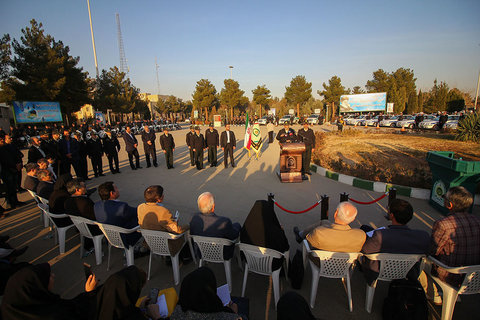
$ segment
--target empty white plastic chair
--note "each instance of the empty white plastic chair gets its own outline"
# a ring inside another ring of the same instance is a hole
[[[97,235],[93,235],[90,230],[88,226],[93,226],[98,227],[95,221],[90,220],[80,216],[68,215],[80,233],[81,240],[80,253],[80,257],[83,257],[84,251],[84,237],[92,239],[94,246],[96,260],[96,264],[99,265],[102,263],[102,239],[104,238],[104,234]]]
[[[405,279],[409,271],[415,264],[423,259],[424,255],[418,254],[402,254],[380,253],[374,254],[365,254],[364,256],[369,259],[379,261],[380,265],[378,278],[373,282],[370,287],[367,283],[366,292],[366,298],[365,307],[367,312],[371,313],[372,304],[376,286],[378,280],[387,281],[401,279]],[[422,269],[421,265],[420,272]]]
[[[59,243],[60,254],[66,253],[65,252],[65,239],[67,230],[74,226],[74,224],[73,223],[69,225],[62,227],[58,227],[54,219],[55,218],[61,219],[62,218],[68,218],[69,216],[65,214],[54,214],[50,212],[49,211],[49,206],[42,203],[41,202],[38,206],[48,217],[56,231],[57,232],[54,231],[55,240],[55,244]]]
[[[139,229],[139,225],[131,229],[127,229],[120,227],[112,225],[95,222],[100,228],[105,236],[110,245],[108,249],[107,272],[109,270],[111,250],[111,246],[113,246],[120,249],[124,249],[127,262],[127,266],[134,265],[134,246],[130,246],[126,247],[125,246],[121,238],[121,234],[130,234],[135,232]]]
[[[43,210],[42,209],[42,213],[40,217],[40,220],[43,221],[44,225],[45,228],[49,227],[49,220],[47,214],[43,212]],[[32,191],[27,189],[27,190],[32,197],[38,205],[38,204],[43,203],[39,198],[36,193]],[[44,204],[48,205],[48,202]]]
[[[203,266],[203,261],[215,263],[223,263],[225,270],[227,283],[229,287],[230,293],[232,290],[231,261],[233,259],[224,260],[223,251],[224,253],[224,247],[229,246],[235,245],[235,240],[228,240],[230,239],[212,237],[198,236],[191,235],[190,237],[192,241],[196,243],[199,249],[201,254],[201,258],[199,262],[199,267]]]
[[[353,270],[352,266],[361,253],[347,253],[318,250],[311,250],[308,241],[304,239],[303,243],[306,253],[315,259],[319,258],[320,264],[319,268],[313,261],[309,260],[309,262],[312,272],[312,281],[310,303],[311,308],[314,308],[318,285],[319,279],[320,277],[335,278],[341,278],[343,282],[346,282],[346,288],[348,299],[349,309],[351,313],[353,310],[353,305],[350,282],[351,274]]]
[[[147,279],[150,279],[151,270],[152,254],[163,256],[170,256],[171,258],[175,285],[179,285],[179,256],[180,252],[183,247],[187,242],[188,233],[187,232],[180,234],[175,234],[163,231],[140,229],[140,231],[144,238],[150,249],[150,256],[149,261],[148,274]],[[168,245],[168,241],[169,239],[173,240],[178,239],[183,237],[184,240],[180,248],[176,254],[172,255]]]
[[[280,296],[280,283],[279,276],[281,267],[274,271],[272,267],[274,257],[275,258],[280,259],[285,256],[281,252],[271,249],[242,243],[238,243],[237,246],[239,247],[240,251],[244,253],[246,259],[242,291],[242,297],[244,297],[247,283],[248,272],[253,272],[258,274],[270,276],[272,277],[275,305],[275,309]]]
[[[443,293],[442,312],[441,320],[451,320],[458,296],[458,295],[465,294],[476,294],[480,293],[480,265],[457,267],[450,267],[444,264],[433,257],[429,256],[426,263],[430,266],[426,270],[427,275],[433,279],[441,288]],[[431,274],[431,264],[438,266],[452,274],[464,274],[465,277],[461,285],[458,289],[439,279],[438,277]]]

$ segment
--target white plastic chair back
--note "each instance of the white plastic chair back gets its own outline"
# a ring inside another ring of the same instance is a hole
[[[37,204],[40,203],[41,203],[39,198],[38,197],[35,192],[32,191],[27,189],[28,193],[30,194]]]
[[[480,265],[475,265],[477,266],[473,266],[465,267],[464,271],[465,273],[465,278],[459,290],[459,294],[476,294],[480,293]]]
[[[70,228],[74,226],[74,224],[69,225],[62,227],[58,227],[55,222],[54,218],[62,219],[60,218],[68,218],[69,216],[65,214],[54,214],[49,211],[49,207],[48,205],[43,203],[39,203],[38,206],[48,218],[56,230],[56,231],[51,230],[54,232],[55,240],[55,244],[59,244],[60,255],[61,254],[65,253],[65,243],[66,231]]]
[[[169,256],[171,255],[168,244],[168,240],[170,239],[174,240],[179,238],[183,236],[183,234],[173,234],[168,232],[162,231],[153,230],[139,229],[150,249],[153,254],[164,256]]]
[[[139,226],[136,227],[131,229],[127,229],[112,225],[105,224],[99,223],[97,221],[96,225],[97,224],[104,234],[110,244],[116,248],[125,249],[124,243],[123,242],[121,238],[121,234],[127,234],[135,232],[139,229]]]
[[[392,281],[390,280],[402,279],[406,278],[407,275],[411,268],[425,256],[421,254],[398,254],[380,253],[375,254],[369,254],[363,255],[371,260],[378,260],[380,263],[379,275],[377,280]]]
[[[209,237],[190,235],[191,239],[196,243],[201,253],[201,259],[209,262],[220,263],[224,262],[223,253],[224,246],[232,246],[235,242],[231,240],[222,238]]]
[[[37,195],[38,200],[42,203],[48,206],[49,205],[48,200],[49,199],[46,199]]]
[[[250,245],[249,244],[239,243],[238,246],[240,250],[244,253],[248,266],[249,271],[264,275],[272,275],[272,263],[274,258],[282,259],[283,254],[275,250],[267,248]]]
[[[89,238],[93,238],[94,237],[88,227],[88,225],[96,225],[96,223],[95,222],[80,216],[69,215],[70,218],[82,236]]]
[[[357,259],[360,253],[350,253],[334,252],[317,250],[313,250],[311,253],[313,257],[316,257],[320,259],[320,276],[330,278],[345,278],[349,272],[351,266]]]

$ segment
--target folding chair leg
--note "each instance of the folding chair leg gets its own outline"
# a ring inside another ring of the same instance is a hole
[[[111,250],[111,246],[109,242],[108,247],[108,254],[107,271],[109,271],[110,262]]]
[[[149,264],[148,271],[147,280],[150,280],[151,267],[152,259],[152,251],[150,251],[149,260]]]
[[[174,280],[175,285],[178,285],[179,283],[179,254],[175,255],[176,256],[171,257],[172,265]]]
[[[350,276],[348,271],[347,274],[346,278],[341,279],[344,281],[346,281],[347,291],[347,295],[349,307],[350,312],[353,312],[353,303],[351,291]]]
[[[303,264],[305,271],[307,267],[306,261],[307,263],[307,253],[305,245],[302,245],[302,252]]]
[[[46,213],[44,211],[43,213],[43,218],[44,228],[48,228],[49,226],[49,219]]]
[[[453,315],[454,310],[458,295],[458,291],[449,289],[446,289],[444,285],[443,290],[443,295],[442,314],[441,319],[444,320],[451,320]]]
[[[133,265],[134,265],[134,248],[135,247],[131,246],[127,249],[125,249],[126,258],[127,262],[127,267]]]
[[[275,310],[276,309],[277,303],[280,297],[280,285],[279,276],[281,268],[277,270],[272,273],[273,290],[274,292]]]
[[[310,300],[310,307],[313,308],[314,308],[316,297],[318,287],[319,277],[319,272],[318,268],[315,267],[317,266],[311,265],[312,275],[312,282]],[[314,263],[310,261],[310,265]]]
[[[57,228],[58,238],[60,253],[60,254],[64,254],[65,252],[65,239],[67,228]]]
[[[228,284],[230,293],[232,292],[232,283],[231,266],[231,259],[227,261],[224,261],[224,265],[225,269],[227,284]]]
[[[372,313],[371,312],[373,301],[373,299],[377,282],[376,280],[372,283],[372,287],[367,284],[366,291],[366,295],[365,308],[368,313]]]
[[[242,295],[240,296],[244,297],[245,295],[246,286],[247,282],[248,272],[248,264],[245,264],[244,276],[243,280],[242,291]]]
[[[199,262],[199,268],[202,267],[203,263],[203,259],[200,259]]]
[[[80,233],[80,258],[83,258],[84,250],[84,238]]]
[[[95,253],[96,260],[96,264],[99,265],[102,263],[102,256],[103,252],[102,247],[102,241],[103,237],[100,237],[98,236],[93,238]]]
[[[195,254],[193,247],[191,238],[190,237],[187,241],[189,246],[190,252],[194,261],[195,264],[197,264],[197,262]]]

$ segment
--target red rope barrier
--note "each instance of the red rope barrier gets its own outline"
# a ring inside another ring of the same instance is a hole
[[[275,205],[284,211],[293,214],[301,214],[311,210],[320,204],[320,201],[314,204],[314,205],[307,209],[300,211],[293,211],[286,209],[280,205],[275,201],[274,200]]]
[[[372,204],[379,201],[385,197],[386,197],[387,194],[383,194],[382,196],[377,199],[367,202],[364,202],[352,199],[353,198],[349,198],[349,200],[353,202],[358,204],[367,205]]]

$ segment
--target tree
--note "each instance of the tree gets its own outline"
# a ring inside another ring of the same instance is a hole
[[[112,112],[122,113],[138,112],[143,114],[147,113],[145,109],[148,109],[146,101],[141,100],[139,95],[140,90],[131,84],[130,79],[126,77],[126,73],[122,72],[115,66],[108,71],[102,70],[97,82],[95,95],[94,106],[98,109],[104,111],[107,109],[112,109]]]
[[[328,85],[324,83],[322,85],[324,89],[323,91],[316,90],[319,95],[324,97],[324,101],[328,103],[332,104],[332,112],[326,115],[326,119],[330,118],[331,120],[337,114],[335,104],[339,104],[340,98],[341,95],[348,94],[348,90],[341,84],[341,80],[339,76],[334,76],[328,80]]]
[[[15,38],[12,44],[14,55],[9,64],[11,68],[10,77],[1,84],[3,89],[14,93],[13,99],[40,101],[58,101],[63,112],[68,116],[73,112],[78,110],[83,104],[90,102],[87,84],[87,75],[82,68],[77,67],[79,57],[74,58],[69,55],[69,47],[64,45],[61,41],[56,41],[51,35],[45,35],[41,24],[32,19],[29,27],[22,29],[22,36],[18,42]]]
[[[220,102],[230,108],[231,111],[230,116],[233,117],[234,112],[234,108],[246,107],[244,103],[246,102],[248,107],[248,99],[245,101],[244,92],[243,90],[240,90],[238,82],[232,79],[224,79],[224,86],[220,93]]]
[[[312,96],[312,82],[307,82],[305,76],[299,75],[292,79],[289,87],[286,87],[285,97],[288,103],[292,104],[297,106],[297,116],[300,116],[299,111],[300,106],[307,102]]]
[[[450,112],[460,111],[464,109],[465,109],[465,104],[464,95],[459,89],[455,88],[453,88],[448,92],[446,102],[447,100],[447,111]]]
[[[271,97],[269,88],[268,90],[265,85],[260,86],[259,84],[256,89],[252,90],[253,96],[253,101],[260,106],[260,117],[262,117],[262,109],[263,107],[267,109],[269,104],[271,100],[270,99]]]
[[[9,34],[5,34],[0,40],[0,80],[2,80],[8,78],[9,74],[9,70],[11,51],[10,38]]]
[[[366,92],[359,86],[354,86],[352,90],[351,89],[352,94],[362,94]]]
[[[430,97],[426,103],[426,105],[424,108],[426,112],[445,111],[447,107],[447,97],[449,90],[448,86],[445,82],[441,81],[439,86],[437,80],[438,79],[434,79],[434,84],[432,88],[429,93]]]
[[[417,94],[414,92],[413,92],[409,95],[407,105],[405,112],[405,113],[409,114],[413,114],[419,112],[418,107],[418,101]]]
[[[372,80],[368,80],[365,87],[369,93],[387,92],[389,89],[391,84],[390,83],[390,78],[389,74],[384,71],[383,69],[376,70],[378,71],[373,72],[373,78]]]
[[[424,96],[421,90],[419,90],[418,97],[418,105],[417,112],[423,112],[424,110]]]
[[[218,105],[218,101],[217,94],[215,87],[208,79],[201,79],[196,83],[195,91],[192,95],[193,100],[192,101],[194,110],[195,109],[201,112],[203,108],[207,117],[208,115],[208,111],[214,106]]]

